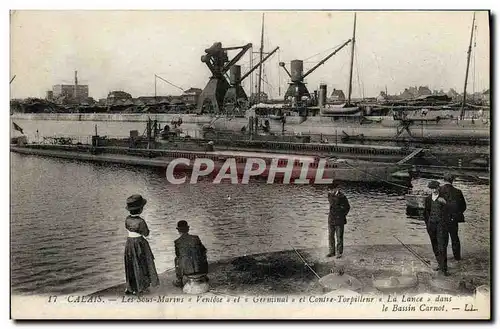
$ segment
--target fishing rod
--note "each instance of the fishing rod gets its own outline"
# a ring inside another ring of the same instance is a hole
[[[293,246],[288,240],[288,242],[289,244],[294,251],[304,263],[312,272],[318,279],[322,279],[321,278],[312,268],[303,257]]]
[[[399,239],[395,236],[393,234],[393,237],[401,243],[405,248],[422,262],[428,267],[430,268],[430,261],[426,260],[410,247],[405,244]]]

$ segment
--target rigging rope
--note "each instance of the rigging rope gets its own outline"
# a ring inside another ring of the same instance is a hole
[[[359,64],[358,55],[357,46],[355,45],[356,50],[355,54],[356,66],[356,70],[358,82],[358,85],[360,96],[362,96],[363,101],[365,97],[364,92],[364,88],[362,88],[361,83],[361,81],[359,75]]]
[[[326,52],[332,50],[333,50],[341,46],[344,43],[339,43],[339,44],[335,46],[322,51],[311,56],[306,58],[303,60],[304,62],[313,57]]]
[[[278,69],[278,95],[280,98],[281,94],[281,71],[282,70]],[[282,62],[280,60],[280,49],[278,49],[278,63]]]
[[[472,97],[473,95],[473,100],[475,100],[475,94],[476,72],[476,48],[477,30],[477,25],[475,25],[474,28],[474,44],[472,52],[473,60],[473,90]]]

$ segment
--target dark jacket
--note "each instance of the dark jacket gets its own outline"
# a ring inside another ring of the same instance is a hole
[[[345,225],[347,222],[346,217],[350,210],[350,205],[346,196],[340,191],[337,192],[339,193],[331,192],[328,193],[328,197],[330,205],[329,215],[328,219],[329,221],[329,225]]]
[[[135,232],[140,234],[146,237],[148,236],[150,232],[148,227],[144,219],[138,216],[132,216],[128,215],[126,219],[125,224],[126,229],[131,232]]]
[[[465,212],[466,208],[466,202],[464,198],[463,194],[461,190],[456,188],[450,184],[446,184],[441,186],[439,190],[441,195],[447,202],[446,206],[446,210],[449,216],[454,220],[458,222],[465,222],[463,213]]]
[[[432,195],[428,195],[425,199],[424,205],[425,203],[423,216],[424,218],[424,222],[428,225],[430,219],[432,204],[433,200],[432,199]],[[445,209],[446,204],[445,200],[440,194],[438,198],[438,199],[441,198],[445,201],[437,203],[440,207],[440,212],[441,224],[443,224],[447,223],[446,208]]]
[[[206,254],[206,248],[202,243],[198,236],[185,233],[174,241],[175,245],[175,252],[176,256],[175,261],[175,266],[182,275],[198,274],[207,273],[208,271],[208,264]]]

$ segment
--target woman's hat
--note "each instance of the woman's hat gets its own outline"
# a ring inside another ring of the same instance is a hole
[[[438,181],[432,180],[434,181],[430,181],[428,184],[428,188],[434,189],[439,188],[440,185]]]
[[[129,197],[128,197],[126,202],[127,204],[126,209],[130,211],[131,210],[137,210],[143,208],[144,206],[147,202],[146,198],[145,200],[141,195],[136,194]]]
[[[189,228],[189,226],[187,222],[188,221],[182,220],[177,223],[177,230],[182,231],[188,230]]]

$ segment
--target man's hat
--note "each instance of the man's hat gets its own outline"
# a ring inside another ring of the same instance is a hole
[[[187,222],[188,221],[182,220],[177,223],[177,230],[181,231],[185,231],[189,230],[189,226]]]
[[[142,209],[147,202],[146,198],[145,200],[141,195],[136,194],[129,197],[128,197],[126,202],[127,204],[126,209],[130,211],[135,210]]]
[[[429,182],[428,184],[428,188],[434,189],[439,188],[440,185],[438,181],[432,180],[434,181]]]
[[[455,177],[454,176],[453,174],[447,173],[443,176],[444,181],[452,183],[453,182]]]

